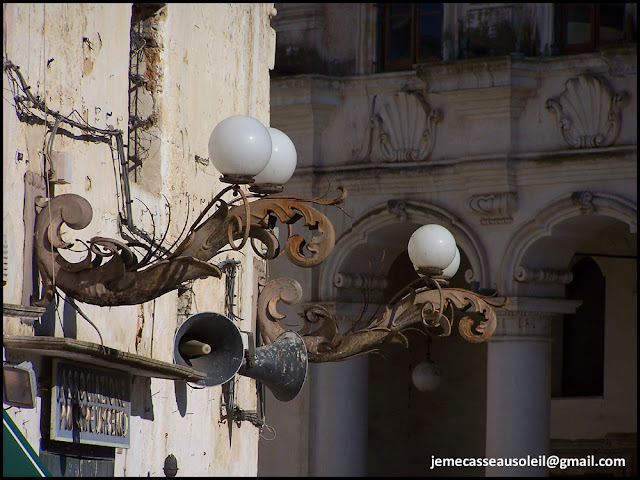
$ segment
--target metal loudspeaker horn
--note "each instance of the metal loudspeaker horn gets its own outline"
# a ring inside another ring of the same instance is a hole
[[[190,317],[179,327],[174,340],[174,363],[181,365],[185,365],[206,373],[207,377],[196,384],[203,386],[215,386],[228,382],[236,373],[253,378],[264,383],[279,401],[291,401],[299,392],[304,384],[308,367],[308,356],[306,347],[301,337],[296,332],[285,332],[269,345],[254,348],[252,335],[250,336],[249,349],[245,352],[240,331],[234,322],[225,316],[214,312],[201,312]]]
[[[241,375],[251,377],[264,383],[278,400],[285,402],[295,398],[303,386],[306,377],[308,366],[308,355],[306,347],[300,335],[294,332],[284,332],[270,344],[257,348],[252,353],[252,348],[247,352],[247,356],[239,371]]]
[[[244,348],[240,331],[236,325],[226,316],[213,312],[203,312],[190,316],[177,330],[174,341],[174,362],[179,365],[186,365],[207,374],[206,378],[196,383],[202,386],[216,386],[227,382],[237,373],[244,359]]]

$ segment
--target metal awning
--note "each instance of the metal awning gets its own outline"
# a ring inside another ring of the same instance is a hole
[[[91,342],[67,338],[44,336],[3,335],[3,343],[6,351],[37,356],[45,356],[63,358],[101,367],[124,371],[136,376],[161,378],[189,382],[196,382],[206,378],[207,374],[186,366],[174,364],[143,356],[122,351]]]

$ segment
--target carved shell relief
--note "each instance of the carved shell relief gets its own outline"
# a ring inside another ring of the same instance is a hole
[[[443,118],[440,110],[432,110],[420,92],[398,92],[391,95],[375,95],[371,103],[369,123],[361,150],[353,152],[356,161],[389,162],[423,161],[429,157],[434,147],[436,136],[436,124]]]
[[[611,146],[619,135],[621,124],[621,110],[628,96],[624,92],[615,93],[606,78],[592,74],[585,74],[568,80],[565,84],[565,89],[559,96],[548,99],[546,103],[547,110],[556,114],[563,139],[572,148],[590,148]]]

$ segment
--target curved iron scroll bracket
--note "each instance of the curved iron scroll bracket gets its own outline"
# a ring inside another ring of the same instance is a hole
[[[457,320],[459,334],[466,340],[473,343],[485,342],[494,332],[497,325],[497,317],[492,307],[502,307],[508,303],[507,299],[499,300],[457,288],[441,288],[434,283],[434,287],[426,286],[415,288],[415,284],[407,285],[402,297],[386,306],[384,313],[370,320],[364,327],[340,333],[336,318],[320,305],[307,306],[301,314],[305,323],[299,332],[306,345],[311,362],[341,361],[375,351],[378,346],[386,341],[402,340],[408,347],[408,342],[401,331],[422,324],[439,336],[447,336],[451,334],[453,323]],[[276,311],[279,300],[291,305],[298,303],[302,297],[302,291],[298,281],[287,278],[269,281],[260,294],[258,301],[258,324],[265,344],[272,342],[285,330],[279,323],[285,316]],[[430,281],[421,279],[422,283]]]
[[[199,278],[221,277],[220,268],[207,262],[228,245],[233,249],[240,249],[249,238],[261,240],[266,247],[266,253],[256,252],[264,258],[271,259],[279,255],[281,251],[277,237],[271,232],[277,220],[290,226],[304,217],[306,227],[320,234],[307,243],[301,236],[289,234],[284,250],[289,259],[297,266],[312,267],[322,262],[331,252],[335,243],[335,231],[327,217],[308,204],[335,205],[346,199],[346,191],[340,187],[341,195],[333,200],[311,199],[281,196],[268,196],[249,202],[243,194],[243,204],[232,206],[216,196],[192,226],[185,240],[166,258],[149,263],[139,260],[132,248],[140,245],[103,237],[94,237],[85,244],[87,248],[86,257],[78,263],[68,262],[59,252],[77,245],[63,240],[60,231],[63,223],[76,231],[87,227],[92,220],[92,208],[87,200],[77,194],[64,194],[47,201],[41,198],[38,205],[43,207],[36,218],[35,235],[35,251],[36,263],[44,282],[42,297],[34,301],[32,305],[45,306],[49,304],[57,287],[73,298],[82,302],[102,306],[132,305],[144,303],[176,289],[185,282]],[[199,225],[201,219],[216,203],[218,209]],[[233,242],[242,239],[238,246]]]

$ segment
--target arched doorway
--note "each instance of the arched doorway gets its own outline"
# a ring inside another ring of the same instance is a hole
[[[343,362],[334,369],[347,372],[349,362],[359,362],[359,367],[353,371],[338,401],[344,403],[348,395],[345,390],[357,391],[365,374],[366,389],[360,389],[359,407],[353,410],[351,421],[364,415],[366,438],[359,440],[366,443],[366,463],[360,473],[373,476],[386,475],[426,475],[430,474],[431,454],[441,457],[483,456],[484,450],[486,393],[486,345],[466,343],[455,333],[445,338],[435,338],[429,347],[431,356],[443,369],[443,382],[436,392],[422,392],[416,389],[411,380],[411,371],[427,354],[427,336],[419,331],[407,331],[405,335],[411,347],[392,343],[381,345],[379,353]],[[461,254],[461,266],[449,286],[470,289],[469,281],[476,281],[486,287],[486,262],[482,247],[465,226],[439,209],[406,204],[405,216],[394,215],[385,208],[377,209],[354,223],[354,229],[340,238],[322,273],[320,293],[337,300],[345,311],[354,311],[366,301],[370,306],[362,315],[368,318],[413,279],[417,277],[407,253],[408,240],[416,229],[427,223],[439,223],[453,232]],[[334,365],[321,365],[312,374],[313,382],[322,381],[323,371],[333,369]],[[481,467],[474,473],[483,474]],[[340,281],[336,283],[336,275],[340,275]]]
[[[445,338],[434,338],[430,341],[425,334],[417,331],[406,331],[410,349],[400,344],[386,344],[381,347],[380,355],[369,355],[368,384],[368,423],[367,474],[371,476],[425,476],[431,474],[431,455],[438,457],[480,457],[484,455],[486,392],[486,344],[469,344],[455,334]],[[417,276],[405,249],[392,261],[386,277],[386,286],[383,297],[385,302],[411,280]],[[428,356],[442,371],[442,381],[436,390],[424,392],[417,389],[412,382],[412,370]],[[469,289],[463,274],[471,267],[467,254],[461,248],[461,264],[457,274],[452,278],[449,286]],[[482,475],[483,470],[470,467],[464,470],[468,475]],[[440,469],[437,474],[460,474]]]
[[[574,311],[556,315],[549,321],[550,353],[544,363],[549,362],[549,369],[551,388],[548,402],[549,453],[565,457],[578,457],[589,454],[600,456],[620,456],[625,448],[630,458],[635,458],[636,449],[627,447],[630,434],[636,439],[637,392],[637,238],[635,205],[625,199],[607,194],[576,192],[551,203],[515,233],[509,245],[501,271],[507,295],[525,300],[538,299],[542,301],[577,301],[583,305]],[[558,472],[563,475],[601,474],[605,472],[587,469]]]

